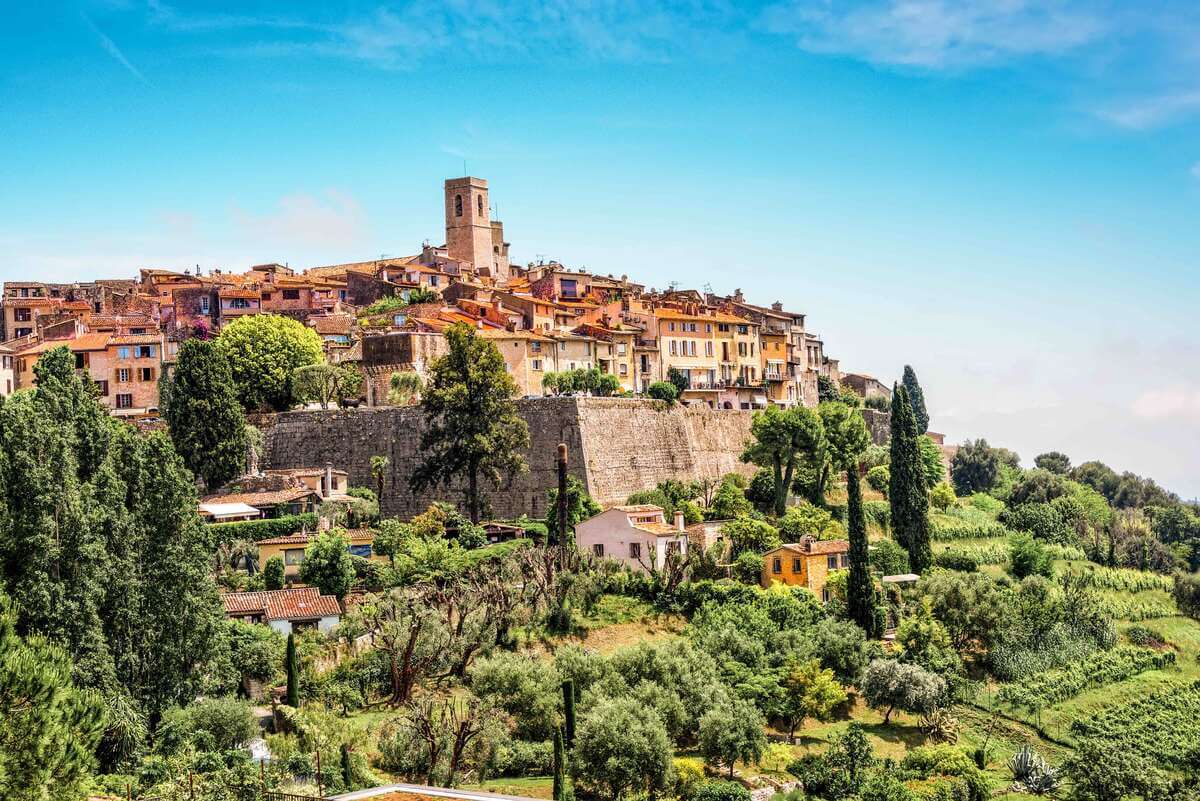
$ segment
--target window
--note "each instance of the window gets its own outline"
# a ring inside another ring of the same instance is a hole
[[[365,558],[370,558],[372,555],[372,546],[369,544],[351,544],[348,549],[349,555]]]
[[[604,545],[599,543],[593,545],[593,552],[595,556],[600,557],[604,557]]]
[[[617,343],[617,354],[622,356],[626,354],[627,350],[625,349],[627,348],[626,343]]]
[[[119,368],[117,371],[117,383],[128,383],[130,380],[130,368]]]
[[[209,307],[209,296],[202,296],[200,299],[200,310],[202,314],[208,314],[210,310]]]
[[[798,557],[793,557],[792,572],[796,574],[800,574],[804,573],[802,559]]]
[[[641,559],[641,543],[634,542],[629,544],[629,555],[631,559]]]
[[[478,216],[482,217],[486,216],[484,211],[484,207],[482,195],[477,195],[477,206]]]
[[[297,289],[285,289],[281,291],[283,300],[298,300],[300,296],[300,291]]]
[[[670,321],[669,326],[669,331],[674,332],[675,330],[675,323]]]
[[[534,371],[543,371],[543,363],[541,359],[533,359],[531,362],[531,369]]]
[[[705,332],[707,333],[711,333],[712,331],[712,324],[710,323],[706,323],[705,326]]]
[[[828,589],[822,589],[822,601],[828,603],[830,600],[830,594]]]
[[[713,345],[712,341],[705,341],[705,356],[713,356]]]
[[[737,334],[744,335],[748,334],[748,325],[737,325]]]
[[[619,368],[619,372],[621,376],[627,375],[628,369],[628,365],[625,363],[620,363]]]
[[[32,310],[29,308],[16,308],[14,311],[14,320],[17,322],[27,322],[31,321],[31,314]]]
[[[827,567],[830,569],[836,569],[838,566],[838,559],[836,555],[832,555],[827,557]]]
[[[696,342],[693,340],[689,342],[689,356],[696,356]]]
[[[677,344],[675,340],[671,340],[669,349],[672,356],[677,355]]]
[[[109,394],[109,382],[106,380],[101,380],[96,382],[98,388],[99,394],[103,397],[107,397]]]
[[[772,573],[777,574],[782,573],[782,562],[781,558],[775,557],[772,561]]]
[[[136,347],[134,356],[137,358],[154,358],[154,348],[150,345],[141,345]]]
[[[262,301],[266,302],[271,300],[271,292],[263,292],[261,296]]]
[[[440,276],[433,275],[429,277],[429,284],[431,287],[435,287],[439,286],[440,282]]]
[[[138,380],[142,382],[149,382],[154,380],[155,374],[154,368],[150,367],[143,367],[138,370],[139,379]]]
[[[19,328],[15,329],[14,334],[14,338],[19,338],[27,336],[32,333],[32,328]]]
[[[128,409],[133,407],[133,398],[132,394],[126,393],[120,393],[116,395],[116,408],[121,409]]]
[[[118,358],[122,360],[127,360],[130,356],[130,348],[126,346],[121,346],[123,347],[118,347]]]
[[[347,290],[339,290],[338,293],[339,300],[344,301],[347,299]]]
[[[681,544],[679,540],[673,540],[666,543],[666,555],[668,556],[680,554],[681,549]]]
[[[84,369],[87,365],[87,355],[82,352],[74,352],[75,364],[75,369],[80,370]]]
[[[230,309],[247,309],[250,305],[248,299],[242,298],[234,298],[230,300]]]
[[[298,565],[303,562],[305,553],[304,549],[296,548],[298,549],[286,549],[284,552],[284,557],[285,565]]]
[[[146,328],[136,327],[138,328],[130,328],[130,335],[142,335],[146,333]]]
[[[531,343],[531,351],[535,353],[541,353],[541,343],[536,341]]]
[[[455,217],[461,217],[463,213],[463,203],[461,195],[455,195]]]
[[[566,346],[566,342],[564,341],[559,343],[559,351],[561,352],[565,352],[567,348]]]

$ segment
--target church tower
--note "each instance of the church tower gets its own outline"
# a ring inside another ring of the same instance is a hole
[[[494,244],[493,226],[490,217],[487,181],[473,176],[445,180],[445,201],[446,241],[448,256],[452,259],[471,263],[479,274],[490,276],[502,282],[508,279],[507,257],[502,265]]]

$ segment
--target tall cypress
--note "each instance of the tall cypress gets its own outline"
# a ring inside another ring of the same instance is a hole
[[[926,433],[929,425],[929,415],[927,411],[923,393],[914,370],[911,366],[905,365],[902,381],[915,417],[916,427],[918,435]]]
[[[928,492],[919,450],[917,424],[907,392],[902,386],[896,385],[893,395],[891,428],[889,500],[892,526],[896,540],[908,551],[910,566],[914,573],[921,573],[931,564],[932,556],[929,539],[928,506]]]
[[[867,533],[863,512],[860,479],[857,465],[853,465],[847,471],[849,550],[849,569],[847,587],[847,610],[850,617],[871,636],[875,634],[875,593],[873,580],[869,569]]]
[[[189,469],[203,479],[210,492],[245,471],[248,440],[243,413],[233,381],[230,365],[224,354],[213,343],[193,338],[184,342],[179,351],[176,369],[161,384],[164,414],[173,444]]]
[[[348,791],[353,789],[353,772],[349,748],[346,744],[342,744],[340,749],[341,753],[341,767],[344,789]]]
[[[289,633],[286,646],[286,673],[287,677],[286,702],[289,707],[298,708],[300,704],[298,678],[298,662],[295,644],[294,634]]]
[[[564,711],[565,737],[565,745],[568,750],[574,746],[576,717],[575,712],[575,701],[574,684],[571,679],[567,679],[562,684]]]
[[[554,732],[553,749],[553,783],[552,798],[556,801],[562,800],[565,781],[564,749],[562,727],[556,727]]]

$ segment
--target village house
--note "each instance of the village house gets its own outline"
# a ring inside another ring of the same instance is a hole
[[[221,597],[227,619],[268,625],[273,629],[283,635],[307,629],[315,629],[326,634],[338,624],[342,610],[337,598],[320,594],[316,588],[304,587],[269,591],[224,593]]]
[[[810,536],[805,536],[797,543],[784,544],[765,553],[763,559],[762,586],[768,588],[775,583],[805,587],[827,603],[830,599],[826,584],[829,572],[848,567],[849,542],[844,540],[818,540]]]
[[[258,561],[260,568],[272,557],[279,557],[285,565],[285,575],[291,583],[298,576],[307,546],[318,537],[317,533],[298,533],[293,535],[263,539],[257,543],[259,556]],[[348,541],[347,551],[353,556],[385,562],[389,559],[374,552],[375,533],[370,529],[348,529],[342,532]]]
[[[890,401],[891,391],[887,386],[877,379],[867,374],[846,373],[841,376],[841,383],[851,388],[865,399],[877,397]]]
[[[212,522],[217,522],[213,504],[218,508],[236,504],[254,508],[259,511],[261,518],[273,518],[315,512],[321,501],[320,494],[306,486],[293,486],[284,488],[209,495],[202,498],[198,508],[201,515]]]
[[[576,544],[582,552],[617,561],[634,570],[646,571],[665,565],[670,555],[687,556],[689,540],[682,512],[676,512],[673,526],[666,523],[663,507],[651,504],[625,506],[616,506],[576,525]]]

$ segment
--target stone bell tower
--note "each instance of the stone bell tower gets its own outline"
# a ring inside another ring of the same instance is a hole
[[[503,270],[495,252],[492,220],[490,216],[487,180],[468,176],[445,180],[445,203],[446,241],[448,256],[453,259],[471,263],[481,275],[488,275],[502,282],[507,280],[507,259],[504,259]]]

